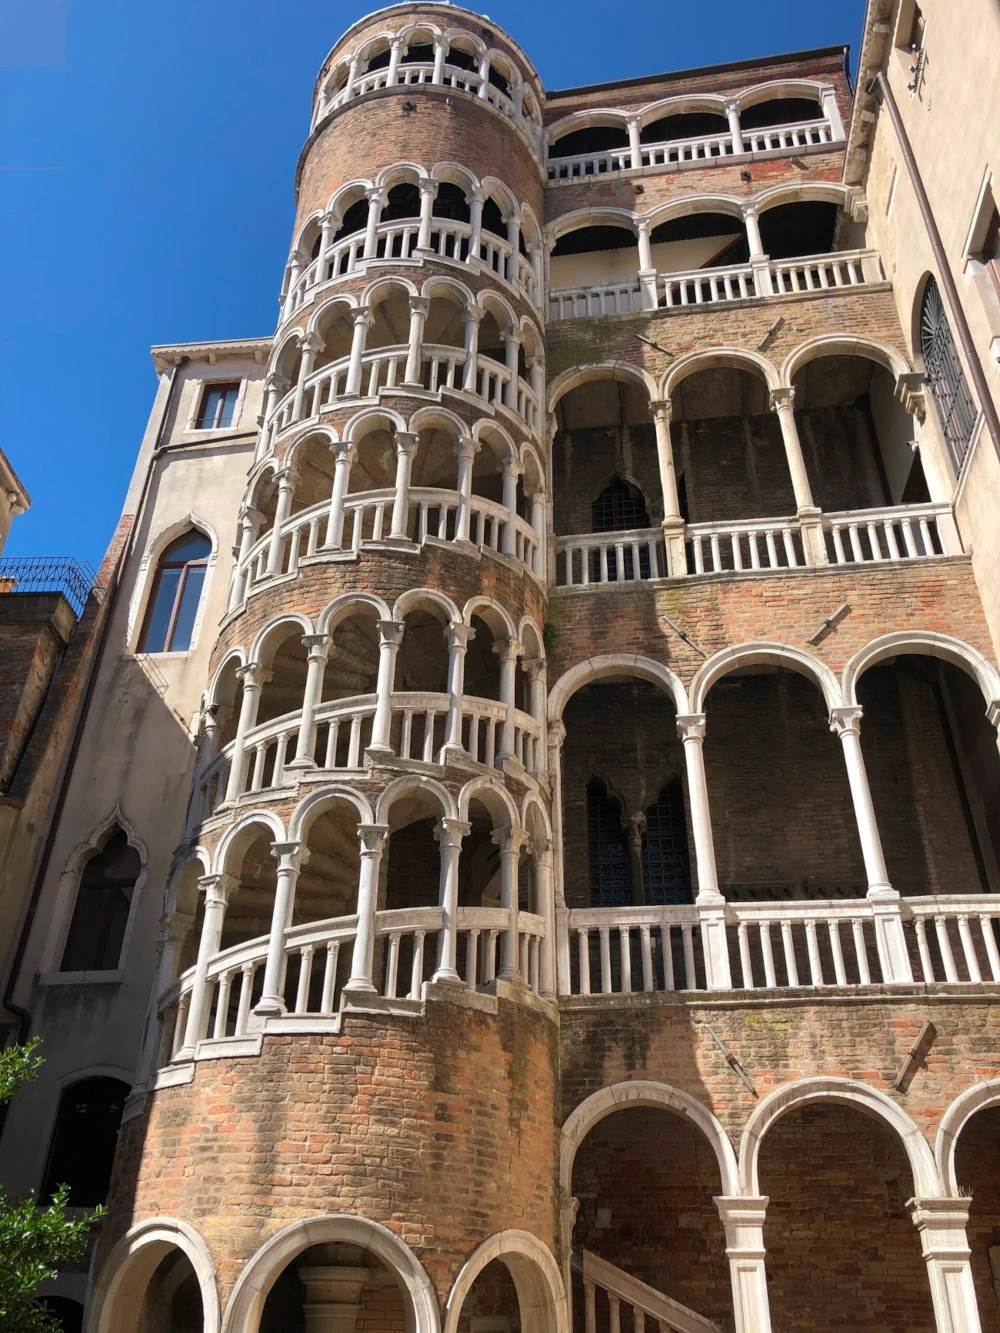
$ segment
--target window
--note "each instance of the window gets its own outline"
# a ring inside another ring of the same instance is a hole
[[[134,889],[141,870],[141,861],[137,850],[129,845],[126,833],[119,829],[106,843],[103,850],[93,855],[83,868],[61,971],[99,971],[112,970],[118,967]]]
[[[186,651],[190,649],[196,616],[206,575],[211,543],[203,533],[192,529],[167,547],[160,559],[139,650],[143,652]]]
[[[644,498],[640,490],[616,475],[592,503],[592,531],[596,533],[645,529],[649,527],[649,517]],[[622,552],[623,571],[618,571],[618,552],[612,549],[607,552],[608,581],[615,581],[650,578],[651,572],[648,547],[642,546],[639,552],[639,571],[634,568],[634,552],[630,546]],[[591,566],[591,577],[597,581],[601,579],[599,549],[590,552]]]
[[[960,470],[968,449],[978,414],[967,385],[936,281],[931,277],[927,283],[920,311],[920,342],[925,364],[925,375],[955,467]]]
[[[1000,297],[1000,215],[995,204],[992,204],[992,208],[987,219],[985,233],[982,248],[978,257],[989,273],[998,297]]]
[[[130,1089],[123,1081],[106,1077],[94,1077],[81,1080],[65,1089],[60,1099],[49,1157],[43,1180],[41,1199],[47,1202],[61,1185],[68,1186],[68,1202],[71,1207],[90,1208],[104,1204],[108,1193],[115,1149],[125,1101]]]
[[[233,425],[241,383],[237,382],[209,384],[204,387],[195,425],[197,429],[216,429],[229,427]]]
[[[631,904],[631,882],[628,847],[621,820],[621,807],[609,794],[606,786],[600,779],[594,778],[587,784],[586,797],[587,827],[591,905],[595,907],[627,906]]]
[[[684,812],[682,783],[678,777],[662,789],[655,804],[647,808],[645,816],[646,832],[642,848],[642,865],[644,900],[647,905],[665,905],[691,902],[691,885],[687,833]]]

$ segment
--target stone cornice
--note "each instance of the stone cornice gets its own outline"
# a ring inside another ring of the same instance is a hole
[[[185,356],[192,360],[207,361],[214,365],[219,359],[242,358],[252,357],[257,364],[265,365],[273,340],[269,337],[251,339],[210,341],[191,344],[169,344],[152,346],[150,352],[156,372],[160,373],[176,364]]]
[[[857,185],[865,179],[868,163],[870,134],[878,113],[878,100],[874,93],[869,95],[867,89],[875,75],[883,66],[891,46],[891,19],[894,0],[868,0],[859,53],[855,98],[849,127],[843,179],[845,184]]]

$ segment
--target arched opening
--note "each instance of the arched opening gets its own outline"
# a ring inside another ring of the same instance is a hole
[[[246,847],[241,856],[238,849],[230,854],[230,872],[236,877],[237,885],[230,894],[220,941],[220,951],[268,934],[270,929],[276,884],[277,861],[272,854],[274,837],[270,827],[253,825],[244,833],[242,840]],[[262,969],[257,969],[253,999],[258,999],[263,980]],[[204,917],[204,899],[199,905],[199,917]]]
[[[434,35],[430,30],[422,29],[409,33],[400,58],[400,65],[427,64],[433,65],[434,59]]]
[[[204,1326],[204,1314],[201,1290],[196,1273],[188,1256],[178,1249],[170,1249],[156,1267],[150,1277],[142,1299],[141,1313],[136,1326],[147,1333],[202,1333]]]
[[[437,603],[429,599],[425,603],[413,607],[403,616],[404,631],[396,659],[392,729],[392,742],[398,755],[434,763],[445,740],[447,725],[447,707],[444,699],[448,686],[447,615]]]
[[[970,1250],[970,1262],[983,1333],[1000,1333],[1000,1169],[1000,1107],[993,1105],[979,1110],[963,1126],[955,1147],[955,1173],[960,1193],[971,1200],[966,1234]]]
[[[389,418],[374,416],[368,418],[355,429],[353,440],[355,453],[349,479],[349,494],[353,495],[371,491],[384,491],[392,488],[395,482],[396,466],[395,423]],[[366,531],[365,536],[371,535]]]
[[[291,514],[295,514],[315,506],[328,505],[332,491],[335,466],[335,455],[328,435],[311,435],[297,445],[294,452],[294,467],[296,475]]]
[[[369,203],[362,187],[358,187],[344,196],[339,202],[341,217],[340,224],[333,236],[334,243],[366,230],[369,208]],[[348,257],[345,253],[338,272],[347,272]],[[318,243],[314,248],[318,255]]]
[[[108,1194],[117,1138],[129,1085],[116,1078],[97,1076],[78,1080],[64,1088],[61,1094],[40,1193],[42,1201],[50,1201],[62,1186],[67,1190],[66,1203],[73,1208],[93,1208],[104,1204]]]
[[[365,343],[367,353],[389,347],[406,347],[408,340],[410,318],[409,291],[398,283],[389,283],[379,287],[377,294],[372,298],[371,307],[372,322]]]
[[[807,256],[827,255],[835,252],[859,249],[864,245],[865,223],[855,222],[841,206],[831,201],[803,199],[764,208],[759,217],[759,226],[763,250],[773,262]]]
[[[912,1168],[899,1138],[887,1125],[848,1106],[830,1102],[794,1108],[769,1129],[761,1143],[759,1165],[760,1192],[769,1198],[764,1229],[769,1300],[773,1328],[830,1328],[834,1311],[836,1328],[877,1328],[888,1333],[932,1333],[936,1328],[927,1276],[917,1233],[905,1206],[915,1192]]]
[[[316,355],[313,374],[332,363],[345,360],[350,355],[353,333],[353,321],[351,308],[346,302],[338,301],[327,306],[322,310],[316,323],[315,332],[322,339],[323,347]],[[311,415],[307,406],[306,415]]]
[[[270,637],[270,642],[261,652],[261,660],[267,669],[268,677],[261,688],[255,725],[259,727],[301,709],[307,671],[307,651],[303,641],[303,631],[300,625],[277,628]]]
[[[60,967],[63,972],[114,970],[118,968],[136,884],[143,867],[138,849],[130,843],[126,831],[115,823],[102,837],[101,846],[86,860],[81,871],[74,910]]]
[[[594,1260],[610,1265],[698,1315],[729,1329],[732,1318],[732,1293],[722,1224],[713,1200],[721,1192],[718,1158],[701,1130],[682,1115],[653,1106],[630,1106],[616,1111],[597,1122],[577,1149],[572,1172],[572,1195],[580,1201],[573,1232],[574,1252],[573,1302],[574,1328],[582,1333],[583,1328],[612,1329],[605,1276]],[[618,1313],[621,1327],[635,1329],[641,1322],[625,1298]],[[583,1277],[594,1281],[593,1316],[589,1315]],[[647,1328],[664,1311],[643,1309]]]
[[[478,51],[471,37],[455,34],[449,37],[448,48],[446,60],[446,74],[448,66],[457,71],[467,71],[478,73],[479,64]]]
[[[550,268],[550,288],[561,292],[617,284],[630,288],[638,284],[639,254],[635,230],[623,224],[582,225],[561,235],[551,253]]]
[[[732,151],[731,138],[727,117],[719,112],[697,111],[688,111],[669,114],[648,122],[640,128],[640,143],[649,145],[692,140],[711,141],[704,144],[704,151],[694,154],[699,157],[722,156]],[[730,141],[728,146],[723,136],[729,136]]]
[[[802,97],[789,97],[774,97],[742,108],[740,112],[740,129],[747,131],[801,123],[821,119],[822,111],[817,99]]]
[[[929,276],[921,300],[919,318],[919,342],[927,380],[945,439],[956,470],[960,470],[970,445],[978,414],[975,403],[971,395],[936,280]]]
[[[252,487],[248,499],[248,506],[261,516],[256,528],[255,538],[259,538],[271,530],[275,522],[277,503],[277,486],[272,469],[261,475]]]
[[[181,1224],[160,1225],[153,1221],[133,1230],[115,1248],[104,1271],[104,1281],[93,1288],[87,1325],[100,1333],[137,1329],[147,1333],[198,1333],[219,1327],[218,1305],[213,1283],[206,1281],[207,1253],[195,1234]],[[178,1233],[187,1233],[180,1244]]]
[[[464,296],[456,290],[438,286],[431,297],[424,332],[424,346],[427,351],[428,344],[454,348],[463,348],[466,302]]]
[[[699,211],[666,220],[653,229],[650,236],[653,264],[660,274],[684,273],[723,266],[731,267],[748,264],[750,255],[743,219],[727,213]],[[658,298],[661,305],[676,305],[681,298],[664,293]],[[699,299],[694,291],[688,291],[690,301]]]
[[[834,355],[817,358],[806,363],[794,376],[794,406],[800,441],[815,505],[828,513],[909,503],[922,503],[930,498],[920,459],[914,448],[915,423],[896,398],[894,378],[880,363],[862,357]],[[831,561],[840,560],[831,536],[827,537]],[[870,533],[859,533],[867,557],[870,550]],[[907,549],[899,532],[899,550]],[[884,546],[879,554],[892,554]]]
[[[408,1327],[407,1312],[409,1301],[405,1286],[397,1274],[371,1251],[354,1244],[335,1241],[306,1248],[280,1272],[267,1294],[258,1328],[260,1333],[312,1333],[313,1329],[335,1327],[346,1333],[403,1329]]]
[[[623,150],[626,154],[629,147],[629,137],[625,126],[620,121],[609,124],[594,124],[563,134],[549,145],[548,157],[555,170],[549,174],[558,178],[570,175],[586,175],[599,174],[618,168],[617,157]],[[574,164],[574,169],[570,169],[564,159],[595,159]]]
[[[373,41],[367,52],[367,57],[359,61],[359,68],[371,73],[388,67],[391,56],[391,47],[390,38],[382,37]]]

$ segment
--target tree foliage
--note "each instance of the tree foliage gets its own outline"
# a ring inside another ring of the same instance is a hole
[[[85,1251],[90,1227],[103,1210],[93,1210],[83,1217],[67,1215],[67,1191],[61,1187],[48,1203],[40,1206],[32,1194],[18,1199],[0,1192],[0,1333],[58,1333],[61,1324],[37,1299],[35,1294],[42,1282],[56,1276],[57,1265],[79,1259]],[[0,1052],[0,1102],[7,1103],[21,1085],[35,1077],[43,1061],[36,1053],[39,1042],[37,1038],[25,1044],[12,1046]]]

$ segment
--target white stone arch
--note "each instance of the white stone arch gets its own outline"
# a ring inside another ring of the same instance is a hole
[[[410,44],[413,34],[418,33],[425,33],[430,34],[432,38],[440,38],[442,34],[439,25],[426,20],[420,20],[409,24],[400,29],[396,36],[405,46]]]
[[[442,32],[442,39],[450,48],[452,44],[457,42],[466,43],[471,46],[476,55],[481,58],[486,52],[487,48],[485,43],[477,34],[466,28],[451,27]],[[463,45],[457,49],[465,49]]]
[[[593,127],[619,128],[627,132],[628,114],[620,109],[611,107],[599,107],[586,109],[571,113],[554,122],[546,128],[546,145],[549,152],[559,140],[576,131]]]
[[[656,207],[647,213],[640,215],[639,221],[648,222],[651,231],[661,224],[676,218],[702,213],[719,213],[731,217],[739,224],[738,229],[742,230],[744,226],[744,215],[743,211],[746,201],[738,197],[712,194],[696,194],[671,200]]]
[[[320,613],[317,619],[317,634],[332,634],[338,625],[358,611],[373,611],[379,620],[388,620],[392,618],[388,604],[374,594],[358,592],[343,593],[331,601]]]
[[[337,802],[345,802],[355,807],[360,823],[374,823],[374,812],[366,797],[347,784],[331,784],[315,788],[297,804],[289,820],[288,831],[289,842],[306,842],[313,823],[325,810]]]
[[[481,188],[485,195],[493,199],[500,209],[505,221],[513,210],[519,207],[519,202],[509,187],[497,177],[492,175],[485,175],[481,182]]]
[[[475,304],[476,298],[471,289],[464,283],[446,274],[436,274],[425,279],[420,290],[420,295],[425,297],[432,298],[446,293],[454,298],[465,308]]]
[[[843,706],[840,684],[834,672],[818,658],[794,646],[775,642],[762,641],[730,647],[714,654],[701,665],[690,684],[691,713],[704,713],[706,697],[713,685],[724,676],[743,667],[760,664],[782,666],[806,676],[817,686],[830,710]]]
[[[506,818],[507,826],[514,828],[521,827],[519,820],[519,811],[516,803],[504,785],[497,779],[489,777],[474,777],[463,785],[458,798],[458,817],[462,820],[468,820],[470,802],[474,799],[479,801],[489,812],[494,822],[494,827],[504,827],[495,821]]]
[[[247,656],[245,650],[237,645],[228,651],[214,672],[208,689],[206,693],[206,700],[209,705],[219,702],[217,698],[217,693],[223,672],[229,665],[235,661],[238,668],[247,665]]]
[[[546,229],[546,237],[553,244],[564,235],[589,226],[604,226],[617,227],[631,231],[637,236],[638,217],[632,211],[608,205],[604,207],[596,206],[580,208],[563,215],[548,225]]]
[[[516,639],[516,629],[513,619],[504,607],[498,602],[483,594],[471,597],[463,607],[461,619],[464,624],[471,626],[473,616],[478,616],[488,623],[492,619],[495,623],[502,624],[507,637]]]
[[[848,662],[843,671],[843,692],[845,701],[849,706],[857,703],[857,682],[865,671],[883,659],[905,653],[933,656],[948,662],[960,669],[975,680],[983,695],[988,709],[995,713],[994,722],[1000,719],[1000,672],[976,649],[954,637],[929,630],[906,630],[883,635],[871,641],[856,652]]]
[[[724,368],[743,370],[763,378],[769,390],[780,387],[779,372],[773,364],[759,352],[742,349],[720,347],[689,353],[677,359],[664,374],[657,396],[666,399],[688,377],[702,370]]]
[[[116,803],[112,811],[94,829],[89,838],[75,847],[67,859],[59,878],[55,905],[50,920],[43,948],[41,971],[46,973],[59,970],[59,961],[64,953],[71,927],[84,869],[91,859],[102,852],[117,828],[125,833],[128,845],[138,853],[140,868],[133,890],[117,965],[113,971],[121,972],[124,967],[142,892],[148,876],[148,854],[146,846],[137,836],[134,828],[124,814],[120,804]]]
[[[660,99],[646,105],[638,114],[638,122],[641,129],[654,122],[671,116],[693,112],[705,112],[726,117],[725,98],[719,95],[703,94],[687,94]]]
[[[433,608],[434,612],[439,613],[444,624],[462,624],[461,614],[456,604],[446,594],[431,588],[422,587],[408,589],[398,598],[393,607],[391,619],[401,622],[407,614],[419,609]]]
[[[612,379],[635,384],[645,390],[650,400],[657,399],[659,391],[655,377],[641,367],[619,361],[611,361],[570,367],[555,378],[548,390],[548,412],[552,414],[563,396],[574,389],[593,380]]]
[[[385,167],[377,174],[375,181],[376,188],[387,191],[397,184],[404,183],[410,178],[411,183],[424,179],[429,179],[430,174],[426,167],[419,163],[407,161],[401,161]]]
[[[325,439],[327,443],[331,447],[340,442],[336,429],[331,426],[323,425],[317,425],[299,433],[292,444],[288,448],[285,454],[284,463],[284,468],[293,468],[296,464],[298,451],[308,442],[317,439]]]
[[[512,304],[503,294],[490,288],[484,288],[468,303],[491,313],[496,317],[496,311],[489,308],[496,307],[501,309],[506,320],[506,330],[518,329],[519,325],[519,320]],[[502,327],[501,332],[506,331]]]
[[[818,180],[810,181],[801,180],[778,185],[751,198],[747,203],[762,213],[781,204],[811,201],[815,200],[834,203],[843,209],[848,210],[856,192],[849,187],[838,183]]]
[[[486,53],[491,68],[496,68],[507,80],[512,91],[523,85],[523,78],[517,64],[511,56],[500,48],[490,47]],[[501,64],[506,67],[506,72],[499,68]]]
[[[156,579],[160,558],[170,544],[189,530],[194,529],[209,539],[211,547],[192,632],[189,653],[197,648],[212,577],[219,555],[219,539],[214,527],[192,510],[158,532],[149,542],[140,561],[129,606],[126,636],[129,652],[139,653],[139,642]]]
[[[454,412],[442,406],[428,405],[420,409],[411,416],[409,424],[409,432],[418,434],[421,429],[435,426],[443,427],[453,434],[456,441],[462,436],[468,433],[468,424]]]
[[[467,194],[480,187],[479,179],[468,167],[454,161],[447,160],[435,164],[431,169],[429,174],[431,179],[440,182],[446,182],[458,185],[465,190]]]
[[[363,40],[360,44],[352,53],[352,60],[357,59],[358,74],[364,73],[367,67],[365,63],[371,58],[370,54],[380,43],[386,43],[390,45],[396,36],[395,32],[384,30]]]
[[[521,1333],[569,1333],[569,1308],[563,1281],[554,1257],[546,1246],[529,1232],[511,1229],[495,1233],[477,1248],[462,1267],[448,1296],[445,1308],[444,1333],[457,1333],[464,1302],[480,1272],[493,1260],[502,1260],[508,1269],[517,1293]]]
[[[297,352],[304,332],[302,328],[297,327],[291,329],[275,343],[269,354],[266,369],[266,375],[281,374],[281,369],[288,351]]]
[[[307,325],[307,333],[313,333],[317,331],[321,322],[334,306],[345,306],[349,310],[356,309],[359,303],[356,297],[347,293],[338,293],[329,297],[318,305],[311,315]]]
[[[350,419],[343,431],[343,440],[356,443],[375,430],[387,430],[391,434],[397,431],[406,432],[407,426],[405,418],[398,412],[381,406],[377,407],[370,406],[362,409]]]
[[[881,1122],[897,1134],[906,1152],[913,1174],[915,1196],[936,1198],[942,1195],[940,1180],[933,1154],[926,1140],[906,1112],[882,1092],[858,1081],[833,1077],[815,1077],[795,1081],[774,1090],[754,1110],[743,1131],[739,1152],[740,1193],[759,1196],[758,1160],[761,1141],[776,1121],[792,1110],[821,1102],[838,1103],[855,1109]]]
[[[525,202],[520,205],[521,217],[521,230],[525,238],[525,244],[530,248],[531,243],[541,244],[543,237],[543,227],[530,204]]]
[[[343,1241],[371,1251],[402,1283],[406,1292],[406,1333],[439,1333],[438,1304],[431,1282],[416,1256],[396,1234],[381,1224],[351,1215],[327,1215],[292,1222],[281,1229],[260,1248],[242,1271],[234,1287],[222,1324],[222,1333],[256,1333],[267,1295],[278,1276],[297,1255],[314,1245]]]
[[[632,1106],[664,1109],[685,1118],[695,1125],[707,1139],[715,1154],[720,1173],[722,1195],[731,1197],[739,1193],[737,1156],[722,1125],[710,1110],[689,1093],[660,1082],[643,1080],[630,1080],[607,1086],[589,1096],[573,1110],[563,1125],[560,1138],[559,1180],[562,1197],[568,1200],[572,1195],[572,1173],[577,1151],[591,1129],[614,1111]]]
[[[157,1217],[146,1220],[131,1228],[114,1246],[102,1267],[92,1288],[86,1325],[87,1333],[121,1333],[124,1329],[138,1327],[138,1318],[147,1286],[156,1268],[171,1249],[177,1249],[187,1257],[198,1281],[203,1309],[203,1333],[220,1333],[220,1304],[214,1263],[205,1241],[189,1223],[168,1217]]]
[[[388,817],[394,804],[408,795],[419,795],[428,797],[438,804],[442,818],[457,818],[457,804],[449,791],[438,781],[422,774],[405,774],[391,781],[379,796],[376,807],[375,823],[388,824]]]
[[[546,838],[551,840],[553,833],[551,820],[537,792],[528,791],[523,798],[519,814],[520,827],[532,834],[532,820],[536,816]]]
[[[817,106],[821,105],[823,85],[815,81],[799,79],[782,79],[769,81],[752,86],[736,96],[735,100],[740,110],[764,102],[781,98],[792,98],[813,99],[817,101]]]
[[[527,653],[543,660],[546,658],[543,633],[539,628],[533,617],[526,613],[522,617],[517,628],[517,638],[525,647]],[[525,642],[530,637],[533,643]]]
[[[530,441],[525,441],[522,445],[520,451],[514,451],[524,469],[525,487],[528,494],[533,494],[536,489],[547,493],[546,471],[544,463],[534,444]]]
[[[241,860],[247,849],[254,839],[255,831],[266,829],[271,832],[274,843],[287,841],[283,821],[272,811],[260,808],[249,811],[240,817],[236,824],[227,829],[214,854],[212,873],[217,874],[229,872],[230,857],[237,857]]]
[[[504,456],[517,459],[518,455],[518,449],[510,433],[499,423],[486,418],[480,418],[473,426],[471,432],[472,438],[485,444],[495,453],[491,440],[496,438],[500,442]]]
[[[960,1189],[955,1170],[955,1156],[958,1138],[974,1115],[980,1111],[1000,1106],[1000,1080],[990,1080],[973,1086],[962,1093],[951,1103],[941,1119],[936,1138],[935,1157],[944,1195],[953,1198],[959,1197]]]
[[[185,873],[191,865],[196,862],[201,866],[201,876],[207,876],[211,870],[211,856],[209,850],[201,845],[196,845],[174,864],[170,870],[164,895],[164,912],[169,913],[178,910],[185,910],[178,905],[178,896]]]
[[[374,309],[385,297],[391,294],[393,290],[402,290],[408,297],[415,297],[419,294],[416,284],[408,278],[399,274],[385,274],[377,277],[365,288],[358,304]]]
[[[568,669],[551,688],[549,693],[548,716],[550,724],[559,721],[570,698],[583,686],[605,679],[626,676],[645,680],[656,685],[672,698],[678,715],[689,713],[687,692],[679,677],[665,665],[638,654],[622,653],[592,655]]]
[[[343,224],[343,216],[346,211],[345,202],[349,197],[359,191],[364,192],[375,187],[373,181],[367,178],[356,178],[348,182],[341,184],[330,197],[325,210],[339,226]],[[357,198],[351,198],[348,207],[355,202]]]
[[[305,237],[310,228],[319,226],[322,218],[322,210],[318,208],[312,211],[303,221],[295,233],[286,263],[286,283],[287,281],[287,271],[293,257],[301,249]]]
[[[270,660],[276,648],[287,635],[280,632],[284,630],[291,631],[296,627],[300,629],[303,635],[309,635],[315,632],[312,622],[307,616],[298,612],[289,611],[283,612],[269,620],[257,633],[250,651],[250,662],[261,663],[266,667],[270,665]]]
[[[791,387],[795,376],[805,365],[814,360],[832,356],[851,356],[873,361],[881,365],[891,373],[896,381],[911,369],[902,353],[891,345],[865,336],[826,334],[811,339],[799,345],[790,352],[781,366],[780,383],[782,387]]]

